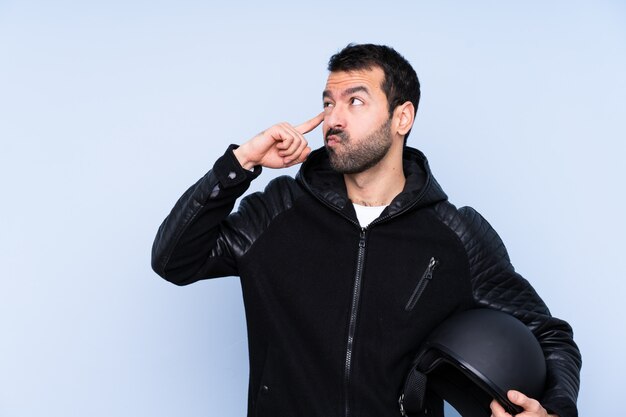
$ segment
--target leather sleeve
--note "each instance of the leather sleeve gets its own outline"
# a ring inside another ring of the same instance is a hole
[[[232,249],[240,239],[246,239],[243,234],[235,229],[226,227],[222,224],[232,211],[236,201],[248,188],[252,180],[260,174],[262,168],[256,167],[252,173],[241,167],[232,151],[237,145],[231,145],[223,156],[218,159],[212,169],[182,195],[159,228],[152,247],[152,267],[157,274],[171,282],[180,285],[185,285],[201,279],[222,276],[237,275],[237,267]]]
[[[562,320],[552,317],[546,305],[527,280],[514,270],[503,242],[487,221],[471,207],[464,207],[457,209],[449,203],[438,205],[437,211],[444,221],[454,230],[464,246],[468,257],[474,298],[477,306],[499,310],[511,314],[526,324],[538,339],[545,355],[547,367],[547,375],[546,390],[542,399],[538,399],[548,411],[562,417],[576,417],[578,413],[576,404],[580,381],[581,355],[577,346],[573,339],[573,332],[569,324]]]

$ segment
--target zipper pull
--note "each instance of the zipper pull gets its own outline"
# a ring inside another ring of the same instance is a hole
[[[362,228],[361,231],[359,243],[359,247],[362,248],[366,247],[365,246],[365,238],[367,229],[366,228]]]
[[[434,270],[435,270],[439,263],[439,262],[435,257],[431,257],[424,277],[425,279],[432,280]]]

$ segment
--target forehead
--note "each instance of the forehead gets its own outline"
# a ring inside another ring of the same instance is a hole
[[[384,73],[382,69],[378,67],[373,67],[375,68],[355,71],[345,71],[331,72],[328,77],[325,89],[325,93],[336,94],[348,89],[359,86],[364,86],[373,94],[379,93],[384,94],[382,90],[382,83],[384,79]]]

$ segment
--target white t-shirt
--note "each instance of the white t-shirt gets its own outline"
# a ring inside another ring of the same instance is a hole
[[[356,204],[353,204],[356,212],[357,218],[359,222],[362,227],[366,227],[374,220],[378,218],[386,206],[364,206]]]

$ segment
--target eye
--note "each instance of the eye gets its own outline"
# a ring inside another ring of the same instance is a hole
[[[323,104],[323,108],[328,108],[333,106],[333,103],[329,102],[324,102]]]
[[[350,103],[353,105],[359,106],[364,104],[364,103],[361,99],[354,97],[352,99],[351,97]]]

